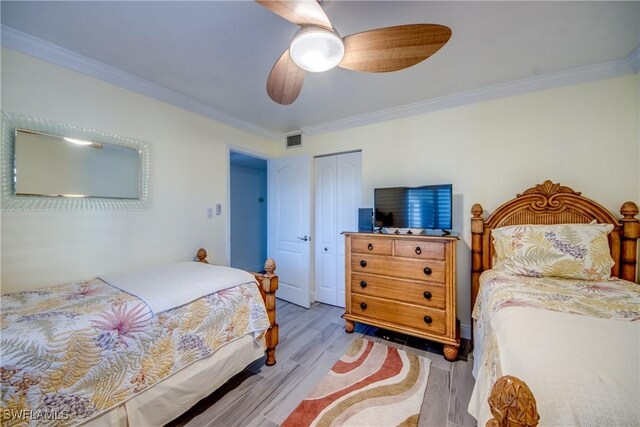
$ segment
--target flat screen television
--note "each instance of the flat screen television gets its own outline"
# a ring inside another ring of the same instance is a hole
[[[378,188],[374,190],[374,197],[375,227],[383,227],[450,230],[452,226],[452,184],[415,187]]]

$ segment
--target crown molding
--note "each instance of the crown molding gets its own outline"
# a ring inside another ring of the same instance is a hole
[[[87,57],[8,26],[1,25],[1,44],[5,47],[46,61],[65,68],[90,76],[192,112],[215,120],[227,125],[243,130],[267,139],[280,141],[284,140],[284,134],[270,131],[247,121],[233,116],[199,101],[173,90],[151,82],[119,69]]]
[[[537,91],[638,73],[640,66],[640,46],[633,52],[626,57],[619,59],[536,76],[511,82],[499,84],[396,107],[311,126],[301,127],[304,135],[313,135],[325,133],[422,114],[450,108]]]
[[[458,93],[383,110],[300,128],[304,135],[314,135],[432,112],[436,111],[520,94],[638,73],[640,66],[640,46],[628,56],[620,59],[537,76]],[[270,140],[283,141],[285,133],[274,132],[242,119],[235,117],[202,102],[160,85],[151,82],[121,70],[10,27],[1,25],[1,45],[11,49],[116,85],[248,132]]]

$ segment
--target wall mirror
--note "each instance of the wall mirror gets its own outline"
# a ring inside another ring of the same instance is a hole
[[[2,111],[2,210],[45,210],[90,209],[111,210],[144,209],[150,206],[150,148],[148,143],[75,126],[22,116]]]

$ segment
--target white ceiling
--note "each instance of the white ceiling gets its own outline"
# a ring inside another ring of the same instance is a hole
[[[141,2],[1,2],[2,25],[26,33],[174,91],[233,117],[278,134],[398,107],[585,66],[625,58],[636,50],[640,42],[640,2],[511,2],[347,1],[333,0],[325,8],[334,26],[343,36],[373,28],[413,23],[434,23],[448,25],[454,34],[448,44],[431,58],[411,68],[394,73],[366,74],[337,68],[322,74],[308,73],[300,97],[289,107],[271,102],[265,91],[266,79],[275,61],[287,47],[297,27],[251,1]]]

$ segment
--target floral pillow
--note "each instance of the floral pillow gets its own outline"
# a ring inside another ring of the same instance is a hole
[[[609,279],[614,262],[610,255],[607,235],[613,230],[613,224],[561,224],[559,225],[520,225],[503,227],[492,230],[495,251],[494,268],[514,274],[537,277],[556,277],[587,280]]]

